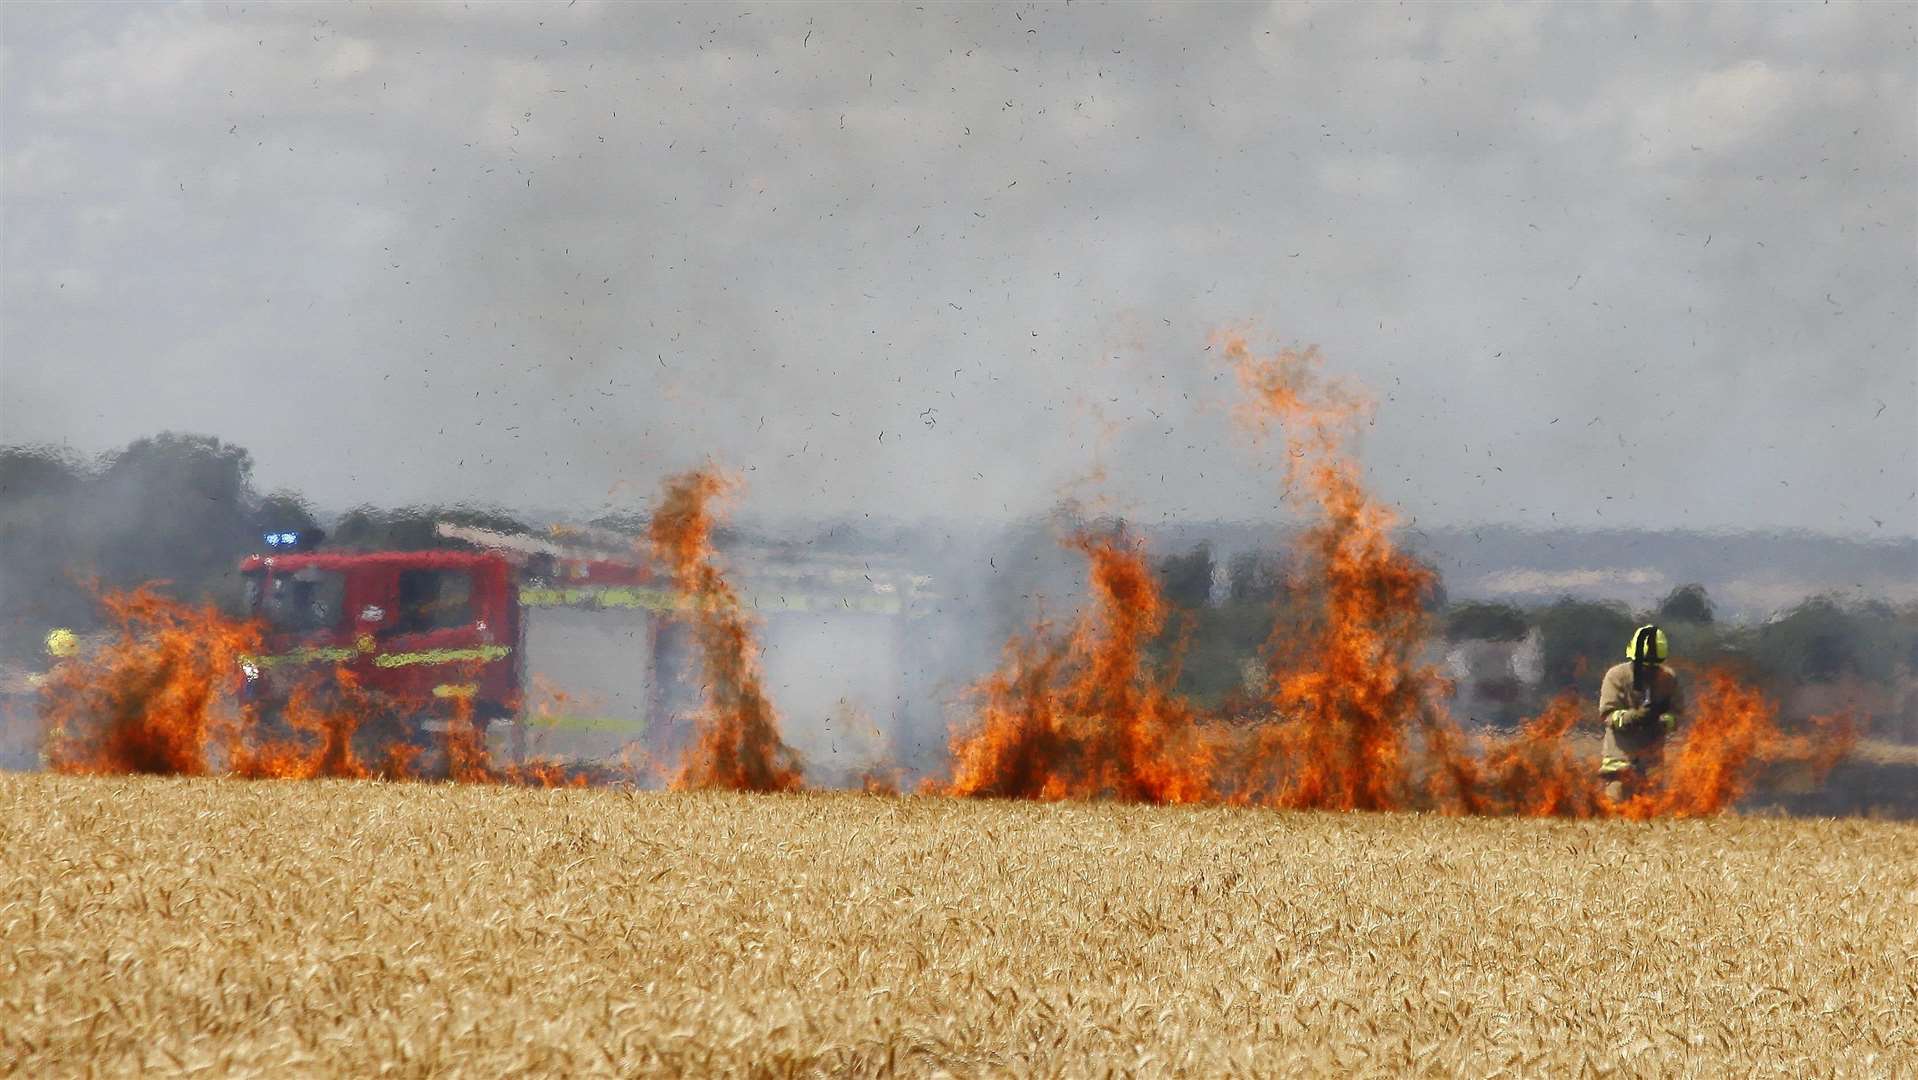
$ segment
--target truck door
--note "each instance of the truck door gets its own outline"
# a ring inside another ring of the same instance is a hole
[[[503,710],[502,702],[513,683],[510,675],[515,658],[512,620],[489,610],[480,576],[490,568],[478,565],[401,567],[392,578],[392,608],[376,635],[379,653],[373,658],[375,684],[419,701],[472,698],[483,717]]]

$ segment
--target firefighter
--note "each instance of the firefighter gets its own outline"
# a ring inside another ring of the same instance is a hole
[[[71,657],[78,652],[78,637],[71,629],[62,627],[51,630],[45,637],[45,650],[49,657],[56,661]]]
[[[48,632],[44,640],[44,649],[50,663],[47,672],[30,676],[28,682],[36,691],[44,693],[55,672],[64,664],[74,660],[80,653],[80,639],[74,631],[65,627],[57,627]],[[58,716],[53,727],[47,729],[40,740],[39,763],[42,769],[50,768],[53,764],[48,751],[65,737],[64,716]]]
[[[1627,646],[1626,661],[1610,668],[1603,679],[1599,700],[1600,715],[1605,727],[1600,772],[1606,797],[1617,803],[1647,789],[1662,762],[1666,743],[1676,728],[1682,704],[1677,676],[1665,665],[1669,652],[1666,633],[1655,625],[1645,625],[1635,630]]]

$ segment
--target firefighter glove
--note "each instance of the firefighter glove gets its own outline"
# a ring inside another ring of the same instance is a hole
[[[1664,730],[1667,735],[1671,735],[1675,730],[1678,720],[1674,714],[1668,713],[1660,715],[1659,719],[1663,726]]]
[[[1611,725],[1616,729],[1624,729],[1637,725],[1646,718],[1647,711],[1644,707],[1636,708],[1615,710],[1611,715]]]

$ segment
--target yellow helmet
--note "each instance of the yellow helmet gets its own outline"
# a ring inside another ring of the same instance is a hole
[[[45,650],[51,657],[64,658],[74,655],[78,649],[78,638],[71,629],[62,627],[51,630],[45,638]]]
[[[1667,637],[1664,631],[1656,625],[1648,624],[1637,629],[1628,643],[1626,654],[1627,660],[1637,663],[1662,663],[1668,658],[1669,650]]]

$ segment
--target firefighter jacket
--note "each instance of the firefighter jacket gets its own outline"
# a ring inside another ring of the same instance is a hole
[[[1599,700],[1600,719],[1606,724],[1601,772],[1609,773],[1636,766],[1642,769],[1654,766],[1662,756],[1668,732],[1659,718],[1665,714],[1679,715],[1683,706],[1677,676],[1662,664],[1644,664],[1644,689],[1635,689],[1633,663],[1622,662],[1608,670],[1602,683]],[[1611,722],[1614,712],[1645,707],[1647,716],[1638,723],[1619,727]]]

